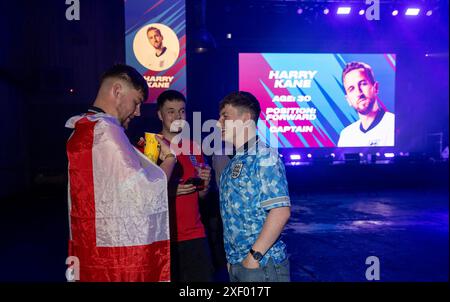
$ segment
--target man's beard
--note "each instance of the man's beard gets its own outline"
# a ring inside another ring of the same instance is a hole
[[[127,118],[126,120],[122,122],[122,127],[126,130],[128,129],[129,125],[130,121],[131,123],[131,118]]]
[[[372,112],[375,104],[375,99],[368,99],[368,103],[367,107],[363,108],[364,109],[359,109],[359,107],[357,107],[357,112],[362,115],[366,115]],[[367,98],[366,98],[361,101],[363,101],[367,100]]]

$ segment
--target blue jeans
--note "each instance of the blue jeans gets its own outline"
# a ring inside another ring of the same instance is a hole
[[[241,263],[231,264],[229,274],[231,282],[290,282],[289,262],[288,258],[287,258],[279,264],[275,264],[271,257],[265,266],[254,269],[245,268]]]

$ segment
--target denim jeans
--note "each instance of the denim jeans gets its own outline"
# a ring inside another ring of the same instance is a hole
[[[288,258],[287,258],[279,264],[275,264],[271,257],[265,266],[254,269],[245,268],[241,263],[231,264],[229,274],[231,282],[290,282],[289,262]]]

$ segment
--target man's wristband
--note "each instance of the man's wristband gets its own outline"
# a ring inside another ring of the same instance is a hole
[[[163,161],[164,161],[169,158],[174,158],[176,162],[177,160],[176,156],[172,153],[168,153],[164,158]]]
[[[258,251],[253,250],[253,248],[251,248],[249,252],[253,257],[256,261],[260,261],[263,257],[263,255]]]

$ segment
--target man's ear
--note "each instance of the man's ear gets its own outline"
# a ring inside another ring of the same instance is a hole
[[[243,121],[246,122],[247,122],[247,121],[252,119],[252,114],[248,111],[244,111],[242,115],[243,117]]]
[[[379,83],[377,82],[375,82],[373,86],[374,88],[372,89],[374,89],[376,94],[378,94],[379,88]]]
[[[113,83],[112,87],[112,91],[113,95],[115,98],[119,98],[119,97],[122,93],[123,88],[121,83],[117,81]]]
[[[158,110],[157,113],[159,120],[162,121],[163,119],[162,120],[162,115],[160,110]]]

